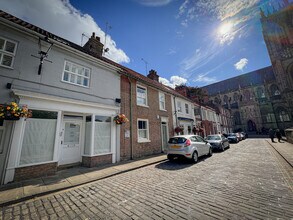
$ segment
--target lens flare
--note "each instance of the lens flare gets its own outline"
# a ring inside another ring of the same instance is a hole
[[[232,30],[233,26],[234,25],[230,22],[226,22],[228,23],[224,23],[219,27],[218,32],[221,36],[229,34]]]

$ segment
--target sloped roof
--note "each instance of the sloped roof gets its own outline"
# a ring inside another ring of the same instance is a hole
[[[219,93],[226,93],[232,91],[237,90],[240,88],[245,88],[251,86],[261,85],[265,83],[266,82],[275,81],[275,77],[272,66],[269,66],[264,68],[244,74],[215,83],[211,84],[207,86],[201,87],[202,89],[207,90],[209,95],[215,95]]]
[[[134,71],[134,70],[130,69],[104,57],[100,57],[94,56],[87,51],[87,50],[80,46],[63,38],[58,36],[39,27],[29,23],[8,13],[1,10],[0,11],[0,18],[2,18],[8,21],[30,30],[54,40],[58,41],[58,42],[87,54],[92,56],[107,63],[117,67],[121,69],[120,73],[128,76],[135,79],[143,82],[150,86],[154,87],[165,92],[176,96],[189,101],[192,102],[191,100],[184,96],[183,96],[170,87],[166,86],[143,75]]]

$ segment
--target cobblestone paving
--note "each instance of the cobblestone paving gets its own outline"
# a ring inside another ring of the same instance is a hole
[[[173,162],[165,162],[153,165],[65,191],[6,207],[0,209],[0,219],[278,219],[293,219],[293,193],[285,180],[280,164],[266,141],[259,139],[247,139],[237,144],[231,145],[231,148],[221,153],[216,153],[210,158],[203,158],[198,164],[191,164],[183,161]]]

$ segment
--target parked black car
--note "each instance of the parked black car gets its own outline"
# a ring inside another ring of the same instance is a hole
[[[227,138],[230,143],[238,143],[239,141],[238,137],[237,137],[236,133],[231,133],[229,134],[228,134]]]

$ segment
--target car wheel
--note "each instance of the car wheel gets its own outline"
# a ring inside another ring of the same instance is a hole
[[[194,152],[192,156],[192,161],[193,163],[197,163],[198,161],[198,156],[197,152]]]
[[[172,155],[167,155],[168,160],[170,161],[174,161],[174,156]]]
[[[225,149],[223,142],[221,145],[221,151],[223,152]]]
[[[208,156],[211,157],[213,153],[212,149],[210,147],[209,150]]]

